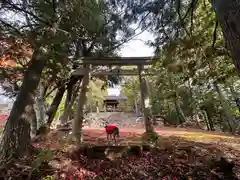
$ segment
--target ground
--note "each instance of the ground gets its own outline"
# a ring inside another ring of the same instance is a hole
[[[16,165],[3,173],[11,173],[13,179],[41,179],[84,179],[95,179],[99,180],[110,179],[128,180],[141,179],[177,180],[184,179],[222,179],[222,173],[217,171],[216,166],[210,167],[218,157],[225,157],[230,161],[234,162],[234,172],[238,177],[240,174],[240,137],[233,136],[222,133],[212,133],[204,131],[191,129],[171,128],[159,128],[155,130],[160,136],[158,143],[158,151],[146,151],[140,156],[129,156],[118,159],[112,161],[104,157],[91,158],[85,156],[78,151],[66,140],[58,141],[57,134],[54,130],[47,136],[45,140],[34,144],[34,146],[43,149],[32,159],[32,163],[25,162],[25,166],[21,165]],[[107,144],[106,137],[104,129],[84,128],[84,142],[89,145],[102,145]],[[141,135],[144,131],[143,129],[123,128],[120,131],[120,144],[139,144]]]

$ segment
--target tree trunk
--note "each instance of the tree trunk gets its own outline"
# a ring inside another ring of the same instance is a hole
[[[172,77],[171,73],[168,74],[169,80],[169,84],[171,89],[175,91],[174,103],[176,111],[178,115],[180,124],[186,122],[186,118],[181,108],[180,103],[178,92],[177,87],[176,88],[172,81]]]
[[[205,111],[208,118],[209,127],[211,131],[215,131],[214,123],[213,122],[212,117],[210,115],[209,111],[207,110]]]
[[[191,112],[191,116],[193,120],[200,129],[199,121],[199,118],[197,104],[195,101],[194,97],[192,96],[194,96],[192,87],[190,82],[190,78],[188,81],[188,85],[190,92],[191,103],[191,107],[192,111]]]
[[[96,103],[96,111],[99,115],[100,111],[99,108],[99,104],[97,100]]]
[[[74,92],[73,91],[71,99],[70,103],[65,107],[67,108],[64,108],[64,111],[59,120],[60,120],[60,124],[64,125],[65,124],[68,122],[69,116],[70,115],[72,106],[73,106],[76,99],[78,95],[79,90],[81,83],[81,78],[78,84],[77,82]]]
[[[63,86],[64,87],[60,87],[56,93],[56,94],[51,104],[49,109],[46,114],[47,114],[48,118],[47,119],[47,126],[50,127],[52,122],[53,122],[55,115],[59,106],[61,102],[65,91],[65,87]]]
[[[210,131],[211,129],[209,123],[210,125],[209,120],[209,119],[206,111],[204,110],[202,110],[202,114],[206,125],[207,126],[207,130]]]
[[[24,156],[29,154],[31,145],[30,128],[30,124],[27,113],[24,113],[25,118],[21,118],[17,121],[15,123],[11,123],[10,121],[7,122],[4,130],[4,135],[2,140],[1,153],[1,165],[9,164],[7,163],[11,162],[11,160],[20,158]],[[7,137],[5,134],[8,134]]]
[[[71,103],[72,97],[74,90],[74,86],[77,82],[79,79],[75,77],[71,76],[69,82],[67,84],[67,94],[65,104],[64,109],[67,108],[70,103]]]
[[[186,120],[186,119],[184,114],[180,106],[180,103],[177,92],[176,95],[176,97],[174,99],[175,108],[179,118],[179,123],[181,124],[187,121]]]
[[[34,51],[31,62],[32,62],[25,74],[22,85],[14,103],[8,119],[5,128],[2,141],[0,147],[1,148],[0,155],[1,164],[7,161],[12,160],[12,157],[20,158],[25,155],[28,151],[28,147],[30,147],[30,121],[28,121],[28,116],[29,107],[31,110],[32,104],[32,95],[37,88],[39,83],[42,71],[44,67],[45,59],[47,52],[46,48],[41,47]]]
[[[153,124],[151,119],[151,115],[150,108],[151,110],[150,104],[150,100],[149,96],[148,89],[146,81],[142,76],[142,71],[143,67],[141,66],[138,67],[139,73],[140,90],[141,94],[142,108],[142,110],[144,114],[145,130],[146,133],[152,133],[154,131]]]
[[[187,121],[183,111],[182,110],[181,106],[180,105],[179,95],[178,94],[176,89],[176,95],[175,102],[176,110],[180,118],[180,123],[183,123]]]
[[[84,75],[83,79],[80,93],[77,104],[76,110],[76,114],[74,120],[73,118],[72,127],[73,134],[76,140],[76,143],[77,147],[80,147],[82,142],[82,128],[83,124],[84,110],[84,106],[86,102],[87,98],[86,96],[88,89],[89,80],[90,76],[90,70],[89,66],[85,66],[87,67],[84,67]]]
[[[169,121],[171,114],[171,108],[169,100],[167,100],[167,114],[168,118],[167,121],[164,121],[164,125],[165,127],[168,123],[169,125]]]
[[[139,112],[138,108],[137,97],[136,98],[137,94],[136,92],[136,95],[134,97],[134,102],[135,112],[137,116],[139,116]]]
[[[40,83],[39,86],[39,92],[38,92],[36,97],[35,100],[34,108],[36,113],[37,123],[37,129],[38,129],[45,124],[46,115],[45,102],[45,97],[46,89],[43,85],[43,83]]]
[[[78,83],[79,77],[73,76],[71,76],[69,82],[67,84],[67,93],[64,109],[64,113],[66,108],[67,109],[72,100],[72,96],[74,92],[74,85],[76,85],[77,81]],[[82,41],[81,40],[77,40],[76,45],[76,50],[74,56],[75,61],[77,59],[81,56]],[[68,118],[67,116],[66,118]]]
[[[224,112],[226,116],[228,125],[229,125],[229,128],[232,133],[234,132],[236,127],[235,126],[234,118],[232,114],[231,113],[230,108],[227,101],[226,100],[222,92],[217,83],[218,82],[214,82],[214,85],[217,93],[218,93],[221,104],[223,107]]]
[[[230,87],[230,90],[234,99],[237,106],[239,110],[240,113],[240,100],[238,94],[235,90],[233,86],[232,85],[228,86]]]
[[[30,132],[31,138],[34,138],[36,136],[37,132],[37,122],[36,113],[34,109],[34,107],[32,104],[31,112],[32,113],[30,113],[32,117],[31,118],[31,134]]]
[[[240,20],[239,22],[240,16],[240,4],[238,0],[213,0],[212,3],[213,8],[216,14],[217,19],[220,23],[224,37],[226,46],[232,58],[236,68],[240,73],[240,55],[239,51],[240,47]]]
[[[50,127],[54,119],[56,113],[65,91],[65,89],[66,88],[62,87],[60,88],[59,88],[53,100],[51,105],[46,113],[47,119],[45,123],[41,124],[41,126],[37,129],[36,134],[37,136],[41,135],[40,136],[45,134],[49,132],[50,131]]]

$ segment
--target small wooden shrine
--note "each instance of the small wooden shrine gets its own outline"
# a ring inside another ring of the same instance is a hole
[[[88,78],[90,73],[92,77],[93,76],[101,76],[114,75],[131,76],[138,75],[139,79],[140,87],[141,98],[142,108],[144,116],[145,122],[145,128],[146,132],[153,132],[153,127],[149,119],[151,115],[149,99],[149,93],[146,79],[143,76],[156,75],[158,70],[145,69],[144,66],[149,65],[153,65],[157,63],[160,59],[160,57],[83,57],[78,60],[78,65],[83,67],[76,68],[72,73],[72,76],[79,76],[83,77],[86,70]],[[115,66],[119,67],[124,66],[136,66],[137,68],[133,70],[126,70],[122,69],[116,71],[110,70],[99,71],[96,67],[102,67],[105,66],[111,67]],[[112,106],[117,107],[121,98],[111,97],[112,98],[106,97],[105,100],[105,107]],[[89,70],[90,67],[90,72]]]
[[[104,107],[106,112],[113,112],[117,110],[115,109],[117,109],[120,102],[123,101],[127,100],[128,98],[125,96],[121,94],[117,96],[112,95],[110,96],[106,96],[104,100]]]

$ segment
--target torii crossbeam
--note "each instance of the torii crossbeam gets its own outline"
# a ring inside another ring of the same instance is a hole
[[[112,69],[108,70],[94,70],[90,71],[91,76],[106,76],[111,75],[128,76],[134,76],[139,75],[139,71],[136,69],[130,70],[118,69],[120,70],[115,69],[111,70]],[[74,76],[83,76],[84,74],[84,68],[77,68],[77,69],[73,71],[71,75]],[[152,76],[156,75],[156,73],[157,71],[152,70],[144,69],[142,75],[143,76]]]
[[[158,57],[84,57],[80,59],[79,59],[77,64],[85,66],[85,68],[77,68],[72,74],[72,76],[84,76],[87,72],[92,75],[95,76],[110,75],[114,74],[121,75],[137,75],[139,76],[142,107],[144,111],[145,127],[146,132],[153,132],[153,128],[151,120],[149,118],[151,114],[150,111],[150,106],[148,90],[146,80],[143,78],[145,69],[144,70],[144,65],[152,65],[156,63],[160,58]],[[138,69],[132,70],[122,70],[116,71],[116,69],[112,71],[110,70],[101,71],[103,70],[94,71],[89,68],[90,65],[95,66],[137,66]],[[149,73],[149,75],[154,75],[154,72],[147,72],[146,75]],[[85,76],[88,77],[90,76]]]
[[[110,65],[128,66],[137,65],[151,65],[158,61],[159,59],[159,57],[153,57],[149,56],[151,57],[84,57],[78,60],[79,62],[79,64],[86,65],[97,65],[101,66]]]

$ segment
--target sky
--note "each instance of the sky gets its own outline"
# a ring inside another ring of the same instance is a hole
[[[152,40],[153,38],[152,34],[146,31],[144,32],[132,40],[125,44],[123,46],[120,51],[120,55],[123,57],[131,57],[129,56],[136,57],[153,56],[154,54],[154,49],[143,43],[149,40]],[[118,87],[112,88],[108,88],[108,95],[113,95],[117,96],[119,95],[121,90],[119,86]]]
[[[135,57],[152,56],[154,55],[154,51],[153,48],[150,47],[143,42],[154,39],[153,38],[153,36],[149,33],[146,31],[141,34],[135,37],[134,39],[123,45],[120,51],[120,55],[123,57],[131,57],[129,56]],[[107,90],[109,95],[114,95],[118,96],[120,93],[120,88],[119,86],[115,88],[108,88],[108,90]],[[3,104],[8,102],[12,102],[12,100],[8,99],[8,98],[1,95],[0,96],[0,104]],[[0,88],[0,93],[1,91],[1,86]]]

